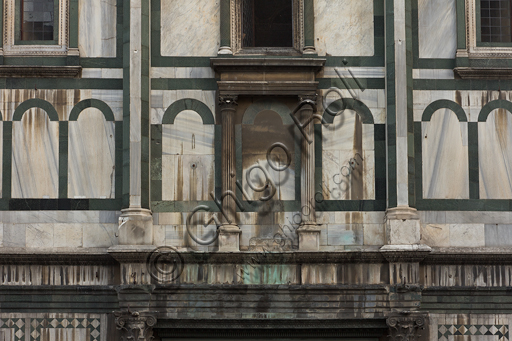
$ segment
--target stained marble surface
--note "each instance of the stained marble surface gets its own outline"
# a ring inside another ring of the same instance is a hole
[[[419,55],[420,58],[454,58],[456,50],[456,0],[418,0],[418,23]]]
[[[212,113],[215,113],[216,97],[216,92],[209,90],[204,91],[202,90],[151,90],[151,124],[162,124],[162,119],[166,109],[175,101],[186,98],[191,98],[202,102],[209,108]]]
[[[175,0],[171,1],[161,0],[161,53],[165,56],[216,56],[220,45],[220,23],[219,19],[220,5],[220,0]]]
[[[469,192],[468,157],[467,122],[459,122],[455,114],[450,109],[439,109],[433,115],[430,122],[423,122],[422,127],[423,193],[423,198],[438,199],[469,199]]]
[[[176,117],[174,124],[164,124],[162,128],[162,200],[209,200],[209,195],[214,189],[214,125],[203,125],[201,117],[194,111],[185,110]]]
[[[13,142],[12,146],[13,150],[12,167],[12,198],[58,198],[58,160],[59,122],[50,121],[44,110],[37,108],[33,108],[24,114],[21,122],[13,122]]]
[[[324,190],[324,196],[327,200],[366,199],[375,199],[374,180],[374,127],[370,124],[362,124],[358,115],[352,110],[346,110],[340,115],[336,116],[332,124],[322,127],[323,140],[322,145],[323,152],[322,163],[322,186]]]
[[[486,122],[478,122],[478,134],[479,144],[478,149],[480,177],[480,199],[512,199],[512,114],[504,109],[496,109],[490,113]]]
[[[334,56],[372,56],[374,52],[373,0],[361,0],[357,1],[345,0],[331,1],[333,0],[314,0],[315,22],[315,46],[319,55],[324,56],[327,54]]]
[[[79,0],[79,49],[81,57],[116,57],[116,35],[117,15],[116,0]]]
[[[77,121],[69,122],[68,165],[68,198],[115,198],[115,141],[114,122],[106,122],[102,113],[98,109],[92,108],[83,110]]]

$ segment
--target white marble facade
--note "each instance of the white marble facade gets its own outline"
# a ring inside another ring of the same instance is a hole
[[[374,128],[372,124],[362,124],[360,116],[355,111],[347,109],[340,114],[336,116],[332,124],[322,126],[322,134],[323,138],[322,145],[322,184],[323,192],[325,200],[368,200],[375,199],[375,180]]]
[[[456,25],[456,0],[418,0],[418,24],[419,58],[454,58],[457,46],[456,36],[457,38]]]
[[[169,200],[186,201],[193,200],[209,200],[209,195],[214,189],[214,125],[204,125],[201,117],[194,111],[186,110],[179,113],[173,124],[162,124],[162,200]]]
[[[68,163],[68,198],[106,198],[110,199],[115,197],[115,139],[114,122],[106,122],[103,115],[97,108],[89,108],[82,111],[77,121],[69,122]]]
[[[220,24],[220,0],[172,0],[174,1],[161,0],[161,54],[164,56],[216,56],[218,50],[220,45],[220,32],[219,28]]]
[[[360,0],[356,1],[348,0],[317,0],[314,1],[315,25],[315,48],[320,56],[330,55],[335,56],[370,56],[374,55],[374,21],[373,0]]]
[[[116,0],[79,0],[79,49],[81,57],[116,57],[117,11]]]
[[[467,122],[460,122],[455,114],[450,109],[439,109],[432,116],[430,122],[422,122],[422,156],[423,166],[422,170],[423,182],[423,198],[434,199],[469,199],[468,148]]]

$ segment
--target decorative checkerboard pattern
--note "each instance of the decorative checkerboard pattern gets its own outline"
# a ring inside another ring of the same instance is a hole
[[[448,341],[449,336],[456,335],[487,335],[492,336],[497,335],[499,341],[509,341],[509,325],[457,325],[453,324],[449,325],[443,325],[439,324],[438,327],[438,341]]]
[[[30,331],[31,341],[40,341],[41,329],[54,328],[85,328],[90,330],[90,341],[99,341],[100,337],[100,320],[97,318],[32,318],[30,324]]]
[[[14,340],[17,341],[25,341],[25,335],[24,330],[25,322],[23,318],[0,318],[0,329],[11,329],[14,334]]]

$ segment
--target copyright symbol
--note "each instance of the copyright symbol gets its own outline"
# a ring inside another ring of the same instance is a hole
[[[155,280],[160,283],[170,283],[178,279],[183,271],[184,265],[184,261],[182,255],[177,250],[177,249],[171,246],[160,246],[153,250],[148,256],[146,260],[146,265],[149,275]]]

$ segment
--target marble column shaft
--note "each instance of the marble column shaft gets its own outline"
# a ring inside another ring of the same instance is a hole
[[[311,121],[308,125],[304,127],[304,133],[308,136],[310,141],[303,137],[301,144],[301,205],[302,225],[316,225],[315,194],[315,148],[314,125],[315,121]],[[310,105],[305,105],[301,111],[301,121],[303,122],[313,115],[313,110]],[[316,98],[310,98],[308,99],[316,100]]]
[[[216,199],[222,201],[222,211],[223,209],[222,220],[223,224],[228,225],[236,225],[236,203],[234,199],[230,194],[236,195],[236,154],[235,131],[235,118],[237,103],[237,97],[235,96],[227,97],[225,96],[220,98],[220,104],[219,102],[222,122],[222,188],[221,197]]]

